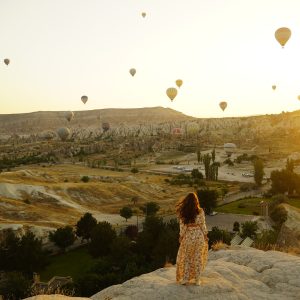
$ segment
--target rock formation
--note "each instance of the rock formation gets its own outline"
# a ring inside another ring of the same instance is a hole
[[[122,284],[112,286],[102,291],[91,297],[94,300],[106,300],[111,299],[116,300],[171,299],[169,300],[196,299],[215,300],[220,299],[224,300],[235,299],[251,299],[260,300],[258,299],[286,300],[299,299],[300,291],[300,257],[287,254],[275,251],[268,251],[266,252],[256,249],[237,246],[226,250],[221,250],[214,252],[210,252],[208,265],[203,275],[202,286],[197,286],[193,285],[185,286],[179,285],[175,283],[175,267],[165,268],[159,269],[153,272],[137,277],[131,279]],[[28,299],[35,300],[68,300],[68,297],[61,296],[36,296]]]
[[[210,252],[209,261],[203,277],[203,281],[201,286],[182,286],[175,283],[175,267],[159,269],[151,273],[134,278],[120,285],[116,285],[108,288],[93,296],[92,299],[97,300],[112,299],[116,300],[153,299],[200,299],[213,300],[220,299],[224,300],[229,299],[295,299],[299,299],[300,291],[300,259],[299,257],[275,251],[269,251],[265,252],[260,250],[249,248],[236,247],[228,250],[222,250],[214,252]]]

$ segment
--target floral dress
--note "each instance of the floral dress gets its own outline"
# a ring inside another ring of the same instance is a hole
[[[207,261],[208,249],[208,244],[205,240],[204,236],[207,234],[207,230],[205,222],[205,216],[202,208],[200,212],[195,219],[195,223],[185,224],[180,218],[180,245],[177,256],[177,261],[176,280],[178,283],[191,281],[192,280],[199,280],[201,273],[204,269],[206,265]]]

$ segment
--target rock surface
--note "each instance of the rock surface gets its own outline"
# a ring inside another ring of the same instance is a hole
[[[102,291],[91,297],[94,300],[151,300],[149,299],[179,300],[186,299],[191,300],[195,299],[216,300],[253,299],[258,300],[262,299],[285,300],[300,299],[300,257],[294,256],[280,252],[274,251],[265,251],[238,246],[227,250],[221,250],[214,252],[210,252],[208,265],[203,275],[201,286],[190,285],[186,286],[179,285],[175,283],[175,267],[163,268],[127,281],[123,284],[112,286]],[[61,296],[36,296],[28,299],[35,300],[68,300],[68,297]]]
[[[210,252],[209,262],[203,276],[203,282],[201,286],[182,286],[175,283],[175,267],[160,269],[150,273],[132,279],[120,285],[116,285],[108,288],[93,296],[92,299],[97,300],[112,299],[116,300],[169,299],[175,300],[188,299],[220,299],[224,300],[229,299],[270,299],[274,300],[278,299],[300,299],[300,258],[295,256],[275,251],[264,252],[256,249],[236,247],[229,250],[222,250],[215,252]]]

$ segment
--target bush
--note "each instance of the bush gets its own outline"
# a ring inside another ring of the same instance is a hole
[[[131,169],[131,172],[134,173],[138,173],[140,171],[138,169],[134,167],[134,168]]]
[[[234,163],[230,160],[232,159],[228,158],[222,163],[229,165],[227,166],[234,166]]]
[[[257,238],[255,242],[255,247],[259,249],[265,250],[269,250],[269,249],[271,245],[275,245],[277,241],[279,231],[269,230],[263,230],[259,236]]]
[[[231,240],[231,234],[226,230],[219,229],[217,226],[213,226],[211,231],[208,232],[209,243],[209,247],[218,242],[222,242],[229,245]]]
[[[235,221],[233,225],[233,231],[238,232],[240,231],[240,223],[236,221]]]
[[[240,186],[240,191],[244,192],[248,191],[252,191],[250,190],[254,189],[255,184],[251,183],[245,183]]]
[[[277,206],[271,211],[270,216],[272,220],[273,220],[276,225],[276,226],[280,227],[287,219],[287,212],[283,206]]]
[[[81,181],[86,183],[89,182],[90,179],[89,176],[82,176]]]
[[[243,238],[249,237],[255,240],[258,229],[258,225],[256,221],[247,221],[241,224],[242,229],[241,234],[242,239]]]
[[[191,173],[191,176],[195,179],[202,179],[204,178],[202,173],[197,169],[193,169]]]
[[[4,279],[0,281],[0,294],[6,299],[14,300],[21,299],[25,299],[28,294],[30,287],[30,281],[25,278],[21,273],[13,272],[6,274]]]

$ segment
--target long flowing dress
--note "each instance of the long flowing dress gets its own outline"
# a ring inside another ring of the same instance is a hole
[[[207,234],[207,230],[205,220],[205,216],[202,208],[200,212],[196,217],[194,223],[185,224],[180,218],[180,246],[178,251],[176,263],[177,263],[176,280],[178,283],[187,282],[194,280],[199,280],[201,274],[206,266],[208,253],[208,244],[204,237]]]

